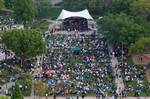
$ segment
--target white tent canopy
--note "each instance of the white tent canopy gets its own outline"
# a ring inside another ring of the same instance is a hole
[[[93,20],[92,16],[90,15],[87,9],[86,9],[82,11],[76,12],[71,12],[63,9],[61,13],[57,19],[58,20],[63,20],[67,18],[74,17],[79,17],[84,18],[89,20]]]

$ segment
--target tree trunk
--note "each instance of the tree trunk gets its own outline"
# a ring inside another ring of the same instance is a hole
[[[25,72],[24,64],[25,66],[25,57],[21,57],[21,66]]]

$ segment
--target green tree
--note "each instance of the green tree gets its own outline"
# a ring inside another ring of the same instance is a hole
[[[150,0],[135,0],[131,5],[131,10],[134,15],[137,16],[137,15],[145,17],[145,18],[150,20]]]
[[[41,54],[45,51],[45,45],[41,36],[40,33],[34,30],[10,30],[12,31],[8,31],[4,33],[3,37],[3,41],[7,48],[13,50],[11,51],[15,52],[16,55],[21,58],[22,62],[23,65],[25,59],[31,58]]]
[[[0,11],[3,7],[4,9],[4,1],[2,0],[0,0]]]
[[[24,99],[23,95],[22,94],[18,84],[16,84],[13,91],[12,96],[12,98],[10,99]]]
[[[81,10],[85,9],[87,2],[87,0],[84,0],[84,3],[83,0],[75,0],[77,1],[73,0],[62,0],[64,1],[64,5],[65,9],[75,11]]]
[[[34,3],[33,0],[13,0],[13,8],[16,20],[19,22],[23,22],[21,23],[26,24],[29,22],[33,21],[34,17],[35,19],[36,13],[36,8]]]
[[[109,42],[113,43],[114,42],[122,43],[127,46],[128,46],[132,43],[134,43],[137,39],[143,35],[146,35],[147,32],[150,31],[150,30],[143,26],[135,22],[135,21],[132,17],[125,15],[127,14],[122,13],[120,14],[109,14],[105,16],[101,19],[98,21],[99,27],[99,31],[103,33],[105,37],[106,36],[107,37]]]
[[[150,53],[150,37],[141,37],[139,40],[130,46],[129,51],[130,55],[142,54],[149,53]]]
[[[4,0],[5,4],[4,2],[6,8],[8,9],[12,9],[13,4],[13,0]]]
[[[20,85],[22,85],[22,90],[21,90],[24,96],[30,96],[31,94],[32,86],[33,76],[31,74],[27,73],[23,74],[19,75],[21,76],[15,81]]]
[[[88,0],[88,8],[92,14],[97,15],[103,15],[108,12],[109,12],[112,6],[112,0]]]
[[[35,95],[39,96],[40,99],[40,96],[44,95],[44,94],[48,89],[48,88],[47,84],[46,84],[41,81],[36,81],[34,86],[35,90],[34,88],[35,92]]]
[[[111,12],[114,13],[120,13],[121,12],[129,14],[131,11],[130,10],[132,2],[136,0],[112,0],[112,5]]]
[[[77,11],[85,9],[88,9],[90,12],[91,13],[95,15],[99,15],[100,14],[101,15],[105,13],[111,8],[112,0],[63,0],[64,2],[64,8],[68,10]]]

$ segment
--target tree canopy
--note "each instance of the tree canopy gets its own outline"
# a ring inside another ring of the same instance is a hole
[[[107,9],[110,9],[112,2],[111,4],[112,0],[63,0],[64,2],[64,8],[70,10],[77,11],[85,9],[88,9],[91,13],[97,15],[95,14],[99,15],[97,14],[101,15],[106,12],[109,10]]]
[[[48,89],[48,88],[47,84],[42,82],[42,81],[39,80],[35,82],[35,88],[34,86],[35,94],[35,95],[40,96],[42,96]]]
[[[124,43],[122,44],[127,45],[129,46],[130,44],[135,42],[136,40],[137,39],[143,35],[144,35],[149,31],[150,31],[148,27],[145,27],[141,25],[136,22],[135,21],[132,17],[127,15],[123,13],[119,13],[121,14],[108,14],[104,16],[101,20],[100,19],[98,23],[99,25],[99,31],[103,33],[107,38],[109,42],[114,43],[112,42]]]
[[[130,9],[131,11],[130,7],[131,9],[131,4],[134,3],[132,2],[136,0],[112,0],[112,4],[111,11],[113,13],[118,13],[122,12],[128,14],[131,12]]]
[[[32,88],[33,76],[29,73],[24,73],[26,74],[21,74],[19,78],[17,78],[16,83],[19,83],[17,84],[22,85],[21,91],[24,96],[29,96],[31,94]],[[24,89],[25,87],[25,91]]]
[[[3,40],[7,48],[13,51],[18,56],[25,59],[28,58],[34,57],[40,54],[42,54],[45,49],[45,46],[42,38],[39,32],[38,32],[34,30],[13,30],[5,32],[3,36]]]
[[[4,0],[5,4],[4,2],[6,8],[11,9],[12,9],[13,5],[13,0]]]
[[[138,41],[131,45],[129,49],[129,52],[131,55],[138,54],[150,53],[150,37],[141,37]]]
[[[4,6],[4,1],[2,0],[0,0],[0,11]]]
[[[24,99],[20,89],[18,84],[16,83],[15,87],[14,88],[13,93],[11,99]]]
[[[131,5],[131,12],[135,15],[143,16],[144,17],[148,19],[150,16],[150,0],[134,0],[134,1]],[[150,20],[150,19],[149,18],[149,20]]]
[[[13,8],[15,15],[16,20],[19,22],[28,23],[26,22],[33,21],[34,17],[35,19],[36,12],[36,8],[34,2],[33,4],[33,0],[13,0]]]

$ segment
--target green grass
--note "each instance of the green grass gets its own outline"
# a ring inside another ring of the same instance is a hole
[[[9,97],[5,96],[0,96],[0,99],[11,99]]]
[[[44,32],[48,30],[48,27],[50,23],[48,22],[46,21],[48,20],[35,20],[37,21],[33,22],[31,28],[34,29],[38,31],[40,31]]]
[[[137,82],[133,81],[132,82],[128,82],[126,83],[127,85],[132,87],[132,88],[135,90],[131,92],[127,92],[127,96],[134,96],[135,91],[137,88],[137,84],[138,86]],[[146,89],[148,90],[141,90],[141,92],[140,96],[148,96],[146,95],[150,96],[150,90]],[[144,87],[148,87],[150,84],[150,83],[148,83],[145,79],[142,83]]]

